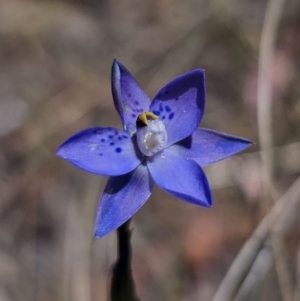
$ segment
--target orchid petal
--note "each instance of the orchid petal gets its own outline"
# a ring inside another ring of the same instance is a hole
[[[164,121],[168,135],[168,146],[187,137],[193,133],[198,127],[204,113],[205,99],[205,77],[204,70],[198,69],[182,75],[176,78],[163,87],[155,97],[150,106],[150,110],[162,120]]]
[[[194,160],[201,166],[205,166],[217,162],[235,154],[249,147],[252,143],[251,141],[235,136],[229,135],[224,133],[202,128],[198,128],[192,135],[185,139],[169,147],[168,150],[172,151],[176,153]]]
[[[70,162],[80,168],[89,172],[101,175],[119,175],[127,173],[136,168],[140,163],[139,156],[132,140],[133,139],[127,132],[108,127],[105,128],[97,127],[84,130],[72,136],[68,139],[58,148],[57,155],[62,158]]]
[[[212,199],[208,181],[201,167],[195,162],[172,152],[167,149],[161,153],[156,155],[148,161],[148,167],[151,175],[155,183],[160,187],[172,195],[187,202],[206,207],[212,207]]]
[[[136,129],[136,121],[138,116],[143,112],[149,110],[150,100],[137,82],[126,68],[120,63],[115,60],[113,64],[112,71],[112,90],[114,102],[116,109],[121,117],[124,129],[130,133],[131,135],[135,133]]]
[[[150,176],[148,169],[145,165],[139,165],[135,170],[125,175],[114,177],[110,177],[107,184],[99,204],[96,220],[95,233],[95,238],[100,238],[117,228],[133,216],[148,199],[153,189],[154,183]]]

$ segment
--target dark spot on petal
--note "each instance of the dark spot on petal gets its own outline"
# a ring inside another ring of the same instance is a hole
[[[118,153],[122,152],[122,148],[118,147],[114,150]]]
[[[143,112],[143,109],[139,109],[138,112]]]
[[[166,105],[165,108],[167,112],[171,112],[171,108],[170,107]]]
[[[115,143],[114,142],[110,142],[110,144],[112,147]]]
[[[167,118],[164,116],[162,116],[162,120],[165,120]]]
[[[112,139],[113,137],[113,135],[109,135],[108,138]]]
[[[131,95],[132,94],[128,93],[128,97],[131,97]]]
[[[136,106],[137,105],[140,103],[137,101],[134,102]]]
[[[165,94],[169,94],[169,93],[168,89],[166,92],[165,90]]]
[[[163,112],[164,110],[162,104],[160,102],[159,108],[160,112]]]
[[[105,142],[105,139],[103,138],[102,137],[101,142]]]
[[[158,116],[160,115],[160,111],[153,111],[154,114]]]
[[[101,154],[100,152],[99,156],[103,156],[102,152]]]
[[[118,137],[118,140],[122,140],[123,138],[122,137]]]
[[[135,118],[136,116],[136,114],[132,114],[132,117]]]
[[[168,117],[170,121],[171,120],[172,120],[174,116],[174,112],[170,113]]]
[[[128,136],[124,135],[122,137],[126,139],[128,139]]]

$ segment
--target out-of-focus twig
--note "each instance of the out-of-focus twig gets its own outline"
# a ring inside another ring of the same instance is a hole
[[[274,199],[274,194],[276,193],[275,186],[273,182],[274,167],[273,148],[273,138],[272,115],[271,105],[272,101],[272,67],[274,60],[274,46],[278,27],[284,3],[284,0],[269,0],[266,11],[262,33],[260,46],[259,61],[258,86],[257,107],[259,139],[261,148],[261,158],[263,166],[264,192],[266,203],[269,211],[269,201],[270,197]],[[283,247],[282,238],[278,235],[271,234],[271,239],[274,252],[275,262],[279,284],[282,296],[285,301],[292,301],[292,291],[283,251]]]
[[[264,175],[266,183],[266,190],[272,188],[272,179],[274,166],[273,165],[273,154],[272,150],[273,144],[272,119],[272,112],[271,108],[272,98],[272,67],[274,59],[274,47],[277,30],[284,2],[284,0],[269,0],[265,16],[261,39],[259,57],[258,85],[257,106],[258,130],[260,146],[261,146],[261,157],[265,173]]]
[[[264,247],[259,253],[256,258],[253,264],[251,269],[248,274],[241,286],[234,301],[251,301],[256,300],[262,286],[274,261],[274,252],[271,251],[273,247],[274,250],[274,241],[277,248],[281,248],[280,253],[284,253],[284,245],[282,242],[283,238],[293,229],[295,224],[297,224],[297,218],[299,210],[300,204],[300,197],[294,199],[295,201],[288,204],[288,206],[282,212],[276,222],[272,230],[272,247],[271,249],[270,239],[267,240]],[[281,270],[282,272],[288,271],[284,266]],[[291,284],[288,282],[283,284],[287,287]],[[283,279],[289,280],[288,274]],[[295,301],[300,299],[295,294]],[[279,264],[285,264],[285,261],[280,261]]]
[[[297,260],[297,266],[296,283],[296,288],[294,294],[294,301],[298,301],[300,298],[300,246],[298,247]]]
[[[233,300],[239,288],[252,266],[258,254],[270,233],[270,229],[274,226],[280,215],[291,208],[294,208],[299,201],[300,197],[300,178],[298,178],[288,190],[275,204],[272,209],[264,218],[251,236],[246,242],[238,255],[235,259],[214,296],[213,301],[229,301]],[[288,215],[284,222],[288,223]]]
[[[270,240],[267,240],[262,250],[258,254],[254,263],[246,278],[242,284],[234,300],[235,301],[251,301],[256,300],[268,274],[273,264],[274,259],[272,249],[270,245]]]

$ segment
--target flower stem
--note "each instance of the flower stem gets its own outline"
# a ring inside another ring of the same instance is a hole
[[[139,301],[135,294],[135,287],[131,269],[131,245],[130,240],[131,236],[131,232],[129,228],[130,220],[127,221],[117,229],[118,247],[118,258],[114,266],[111,287],[111,301]]]

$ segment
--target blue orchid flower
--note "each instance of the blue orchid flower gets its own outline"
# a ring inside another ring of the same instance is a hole
[[[117,228],[133,216],[149,198],[155,184],[170,194],[186,202],[206,207],[212,207],[212,197],[208,181],[202,167],[224,159],[250,146],[251,142],[245,139],[198,127],[204,113],[205,101],[205,77],[204,70],[197,69],[177,77],[162,88],[154,98],[152,102],[129,72],[121,63],[114,61],[112,69],[112,89],[114,104],[122,120],[124,130],[108,127],[100,127],[90,128],[79,132],[69,138],[58,148],[57,155],[86,171],[100,175],[110,176],[100,201],[96,217],[95,238],[100,238]]]

